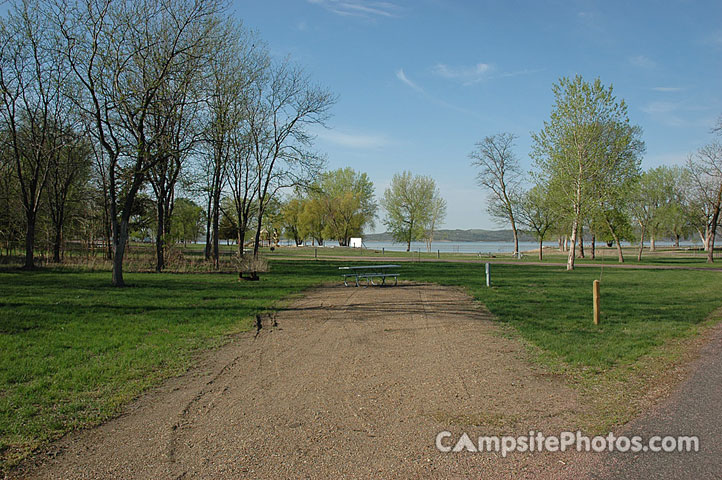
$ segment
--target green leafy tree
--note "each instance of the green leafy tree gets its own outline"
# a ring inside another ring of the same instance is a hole
[[[324,245],[325,238],[324,233],[326,230],[327,218],[327,214],[322,201],[318,198],[307,198],[303,204],[303,210],[299,218],[300,222],[299,227],[299,235],[305,238],[310,236],[314,242],[320,246]]]
[[[293,239],[296,245],[299,246],[303,244],[305,237],[305,232],[302,226],[302,217],[304,210],[305,200],[299,196],[295,196],[286,200],[281,207],[281,219],[283,226],[283,231],[287,237]]]
[[[435,229],[442,224],[446,216],[447,206],[445,199],[441,198],[439,192],[437,191],[432,203],[431,212],[428,222],[425,228],[425,239],[427,247],[427,251],[430,252],[434,238]]]
[[[352,237],[362,235],[364,228],[373,226],[378,206],[374,198],[374,189],[373,184],[366,174],[357,172],[348,167],[323,173],[319,182],[311,190],[311,195],[319,200],[323,208],[326,221],[324,229],[324,237],[337,240],[340,246],[348,246]]]
[[[661,166],[643,173],[634,188],[632,201],[630,205],[632,214],[640,229],[640,247],[637,260],[641,260],[645,238],[648,233],[650,240],[650,249],[654,252],[656,239],[668,219],[674,200],[674,175],[671,167]]]
[[[585,82],[580,75],[573,79],[563,78],[553,86],[555,101],[550,118],[540,132],[532,135],[533,140],[532,155],[542,181],[548,184],[556,194],[564,216],[571,219],[571,244],[566,267],[571,271],[574,267],[576,245],[583,220],[591,217],[594,211],[599,209],[605,198],[619,194],[611,185],[626,185],[626,179],[638,175],[641,154],[644,150],[640,128],[630,123],[625,102],[614,97],[612,87],[606,88],[598,78],[592,83]]]
[[[549,191],[545,186],[540,184],[533,187],[522,194],[519,200],[517,209],[519,222],[523,225],[532,230],[539,243],[539,260],[543,260],[543,242],[551,228],[554,224],[555,216],[553,205],[550,199]]]
[[[202,233],[204,225],[204,211],[202,207],[191,200],[186,198],[179,198],[175,200],[173,211],[171,218],[171,237],[175,240],[181,242],[185,245],[189,242],[193,242],[197,240]]]
[[[384,222],[395,241],[407,243],[407,251],[410,251],[411,242],[423,239],[432,216],[434,205],[439,197],[435,182],[431,177],[412,175],[411,172],[406,171],[393,176],[390,186],[386,189],[381,203],[387,214]]]
[[[692,187],[690,175],[687,168],[679,166],[671,166],[671,189],[672,199],[665,214],[664,223],[666,231],[671,235],[675,246],[679,248],[680,239],[688,237],[693,231],[691,220],[689,213],[690,198],[690,194]]]

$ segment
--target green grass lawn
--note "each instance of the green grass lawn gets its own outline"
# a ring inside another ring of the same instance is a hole
[[[498,261],[522,263],[535,263],[539,262],[537,253],[525,253],[521,259],[514,259],[510,253],[491,253],[491,259],[488,252],[438,252],[437,248],[444,242],[437,242],[432,248],[432,252],[414,250],[410,252],[376,249],[339,247],[331,244],[323,247],[299,247],[282,245],[271,251],[269,247],[261,247],[260,252],[269,259],[303,259],[332,260],[338,258],[369,257],[379,261],[389,258],[411,261],[420,260],[428,260]],[[650,252],[646,246],[641,262],[637,261],[638,248],[628,246],[624,248],[625,265],[676,266],[702,268],[722,268],[722,258],[719,251],[715,253],[716,263],[706,264],[706,252],[699,250],[676,249],[669,247],[661,247],[655,252]],[[130,259],[137,259],[136,264],[150,271],[153,271],[155,250],[152,244],[134,243],[126,257]],[[612,267],[618,265],[616,248],[610,248],[597,244],[597,258],[591,259],[588,244],[585,259],[577,258],[576,263],[580,265],[589,264],[602,264]],[[204,245],[199,244],[175,245],[186,260],[202,261],[203,257]],[[543,263],[566,263],[567,254],[553,248],[544,250]],[[220,243],[219,248],[222,263],[232,262],[237,250],[237,246]],[[102,252],[96,252],[96,259],[102,259]]]
[[[170,376],[184,371],[192,362],[195,353],[221,343],[228,335],[252,328],[252,315],[270,308],[280,300],[328,278],[328,267],[306,262],[302,267],[292,262],[273,265],[273,273],[262,276],[259,282],[239,282],[234,274],[125,274],[130,288],[118,289],[109,286],[110,272],[0,272],[0,427],[0,464],[11,465],[38,446],[76,428],[98,423],[118,413],[119,408],[147,388]]]
[[[252,328],[252,316],[309,287],[327,281],[342,282],[336,267],[346,261],[271,261],[271,272],[262,276],[260,282],[239,282],[233,274],[127,274],[128,289],[110,288],[110,273],[51,270],[31,272],[0,271],[0,430],[0,460],[6,469],[38,447],[71,430],[98,423],[118,413],[121,406],[152,385],[189,367],[198,352],[220,344],[230,335]],[[484,264],[427,262],[401,264],[401,279],[463,287],[539,352],[542,361],[593,376],[621,367],[635,366],[670,340],[688,337],[722,303],[721,272],[706,271],[626,270],[605,268],[602,275],[602,325],[592,323],[592,280],[600,278],[601,268],[582,268],[570,273],[559,267],[524,265],[492,265],[493,288],[484,287]]]
[[[484,281],[484,266],[480,264],[403,264],[404,277],[417,280],[464,287],[502,321],[512,325],[525,339],[566,364],[600,370],[622,364],[630,364],[671,338],[686,336],[713,311],[722,305],[722,272],[675,270],[634,270],[581,268],[569,273],[562,268],[525,265],[492,265],[492,288],[486,288]],[[592,281],[600,278],[601,272],[601,325],[595,326],[592,320]]]

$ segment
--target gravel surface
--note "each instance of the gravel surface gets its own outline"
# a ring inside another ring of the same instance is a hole
[[[549,374],[530,363],[526,349],[490,319],[490,313],[459,290],[432,285],[401,284],[397,287],[378,288],[328,287],[308,292],[304,297],[272,318],[264,318],[262,330],[235,337],[231,343],[206,355],[192,371],[171,380],[135,401],[121,416],[97,428],[66,436],[17,475],[29,478],[542,478],[577,477],[592,466],[574,454],[515,453],[504,458],[494,453],[440,453],[435,446],[436,434],[448,429],[456,440],[465,431],[473,440],[480,435],[527,433],[531,429],[551,434],[573,429],[580,410],[576,391],[561,377]]]

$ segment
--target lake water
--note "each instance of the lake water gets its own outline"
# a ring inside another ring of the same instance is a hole
[[[509,253],[513,252],[513,242],[467,242],[439,241],[433,243],[431,248],[432,252],[440,251],[446,253]],[[364,246],[369,249],[392,251],[406,251],[406,244],[395,243],[391,242],[369,241],[365,241]],[[519,248],[522,252],[534,250],[538,250],[538,242],[519,242]],[[411,247],[411,251],[418,251],[425,252],[427,249],[425,242],[412,242]],[[670,241],[656,241],[658,247],[672,246],[674,244]],[[684,241],[679,243],[682,247],[689,246],[700,246],[699,242],[695,243],[688,241]],[[558,242],[545,242],[544,247],[558,248]],[[585,247],[590,247],[589,243],[585,241]],[[623,246],[631,245],[623,242]],[[645,242],[645,246],[649,246],[649,242]],[[597,244],[600,246],[604,244]]]
[[[506,253],[513,252],[513,242],[467,242],[440,241],[432,243],[432,252],[438,251],[446,253]],[[380,250],[383,248],[387,251],[406,251],[406,244],[395,243],[391,242],[365,241],[364,244],[366,248]],[[521,251],[533,250],[538,248],[538,242],[519,242],[519,247]],[[418,251],[425,252],[427,249],[425,242],[412,242],[411,247],[411,251]],[[544,246],[553,246],[550,242]]]

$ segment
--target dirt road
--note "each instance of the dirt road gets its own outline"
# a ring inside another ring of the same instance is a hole
[[[579,407],[576,392],[561,379],[532,367],[525,348],[489,319],[488,311],[458,290],[432,285],[401,285],[388,288],[359,288],[329,287],[309,292],[304,298],[277,314],[275,321],[266,318],[262,330],[242,335],[223,348],[207,355],[197,368],[135,401],[122,416],[94,429],[69,436],[57,443],[54,454],[41,456],[38,465],[22,474],[32,478],[522,478],[556,477],[569,467],[569,459],[553,455],[515,453],[505,458],[493,453],[440,453],[435,446],[436,433],[447,430],[457,435],[525,434],[531,428],[551,434],[572,428]]]

